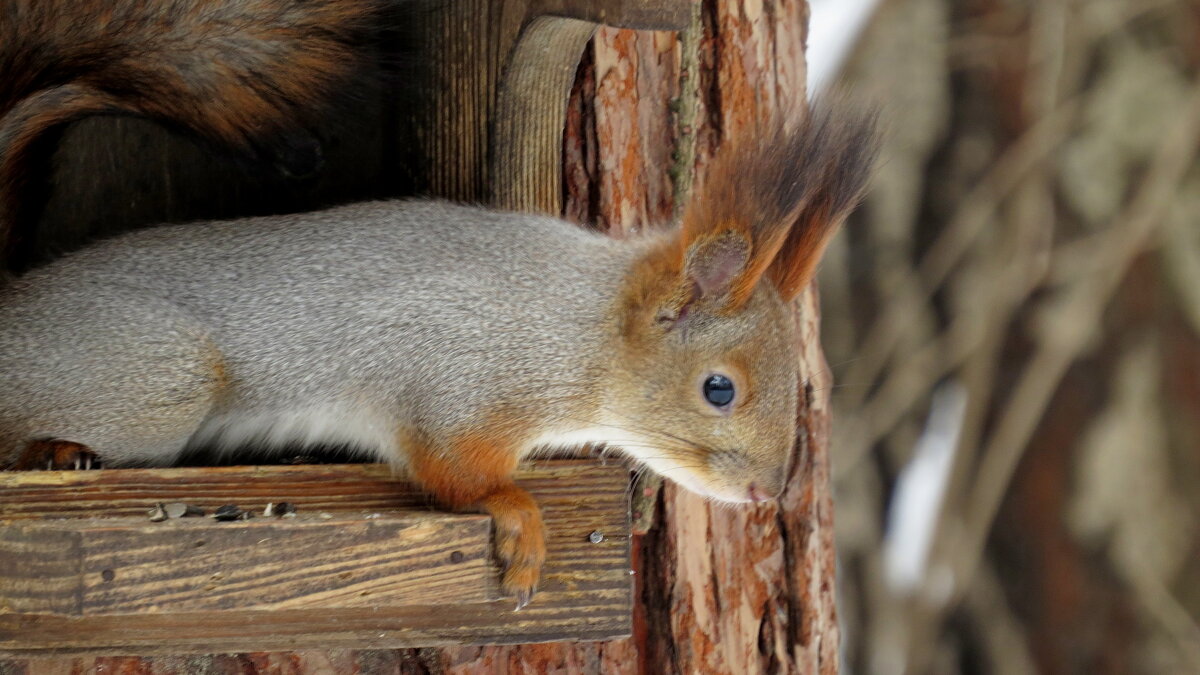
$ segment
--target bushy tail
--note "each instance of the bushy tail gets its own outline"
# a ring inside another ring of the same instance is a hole
[[[40,164],[45,163],[53,133],[69,122],[92,114],[130,114],[146,117],[186,131],[230,152],[275,164],[284,172],[299,176],[314,172],[321,163],[320,144],[313,132],[319,120],[339,98],[362,91],[385,0],[0,0],[0,240],[10,252],[14,223],[22,218]]]

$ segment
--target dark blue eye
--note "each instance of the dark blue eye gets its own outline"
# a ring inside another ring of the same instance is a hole
[[[703,384],[703,391],[705,399],[711,404],[717,407],[724,407],[728,405],[733,401],[735,394],[734,386],[732,382],[728,377],[719,374],[715,374],[708,377]]]

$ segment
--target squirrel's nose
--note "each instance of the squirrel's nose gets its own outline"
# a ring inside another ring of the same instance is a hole
[[[750,482],[747,489],[750,501],[757,502],[762,502],[777,499],[783,490],[785,481],[782,474],[769,474],[767,475],[760,475],[757,480]]]

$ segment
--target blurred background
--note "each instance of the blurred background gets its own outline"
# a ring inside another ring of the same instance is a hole
[[[1200,2],[1185,0],[814,0],[810,60],[812,89],[847,88],[883,103],[889,133],[873,192],[827,256],[820,281],[825,349],[836,381],[833,456],[844,673],[1200,673],[1200,189]]]

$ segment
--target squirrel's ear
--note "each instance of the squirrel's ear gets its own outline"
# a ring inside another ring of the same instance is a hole
[[[731,312],[743,306],[764,276],[771,280],[785,300],[793,299],[809,282],[829,239],[862,196],[878,148],[874,111],[851,112],[848,105],[838,105],[836,115],[830,106],[814,104],[807,115],[795,124],[780,123],[744,142],[734,141],[720,153],[709,168],[703,186],[684,211],[681,233],[683,268],[705,298],[720,299],[720,311]]]
[[[717,299],[729,294],[736,282],[745,274],[752,250],[751,243],[734,231],[728,231],[692,242],[685,252],[683,269],[687,281],[694,285],[694,291],[697,299]]]

